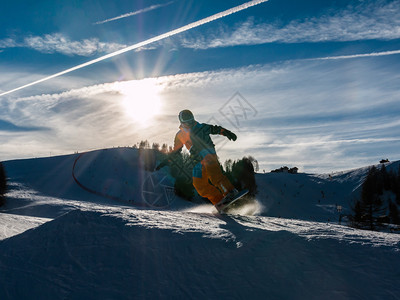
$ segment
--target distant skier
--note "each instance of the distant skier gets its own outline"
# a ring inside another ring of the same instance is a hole
[[[236,141],[237,137],[234,133],[220,126],[200,123],[195,120],[193,113],[189,110],[184,110],[179,113],[180,126],[179,130],[175,137],[174,147],[168,159],[160,164],[156,169],[158,170],[172,160],[174,155],[179,154],[184,146],[189,150],[191,159],[195,162],[192,174],[193,180],[193,184],[200,196],[207,198],[216,206],[222,199],[227,200],[232,199],[236,196],[238,192],[226,176],[222,172],[221,167],[218,161],[214,144],[210,137],[210,134],[217,134],[225,136],[230,140]]]

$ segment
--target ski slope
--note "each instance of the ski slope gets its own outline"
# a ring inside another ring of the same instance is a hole
[[[339,217],[338,206],[343,206],[342,215],[348,211],[351,199],[359,193],[360,185],[369,168],[365,168],[326,175],[274,173],[256,175],[259,193],[252,215],[219,215],[213,206],[199,199],[189,202],[170,194],[169,186],[174,183],[166,168],[156,173],[146,172],[137,150],[129,148],[115,148],[65,156],[4,162],[10,184],[6,205],[0,208],[0,299],[260,299],[400,299],[400,235],[382,232],[362,231],[338,224]],[[386,166],[398,170],[398,161]]]

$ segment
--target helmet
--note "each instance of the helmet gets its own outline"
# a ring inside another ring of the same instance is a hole
[[[195,121],[193,113],[189,110],[182,110],[179,114],[179,119],[182,124],[185,124],[192,125],[194,122]]]

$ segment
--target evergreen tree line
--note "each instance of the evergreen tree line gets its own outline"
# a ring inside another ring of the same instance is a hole
[[[142,140],[142,141],[138,143],[133,145],[133,148],[140,149],[152,149],[162,153],[167,153],[172,151],[172,147],[165,143],[161,145],[158,143],[152,143],[151,147],[150,144],[148,141],[149,140]]]
[[[393,224],[400,225],[400,216],[399,212],[400,200],[400,170],[396,173],[392,171],[388,172],[384,164],[382,164],[381,168],[371,167],[363,183],[361,193],[360,199],[357,199],[352,208],[354,214],[350,217],[351,225],[357,228],[375,230],[382,227],[386,224]]]
[[[221,166],[223,172],[237,189],[241,190],[245,188],[249,190],[249,197],[255,196],[257,189],[255,178],[255,173],[259,168],[257,160],[250,156],[234,161],[230,159],[225,162],[225,169]],[[179,196],[188,200],[192,200],[196,194],[192,178],[192,171],[195,163],[187,152],[182,152],[178,155],[170,156],[170,161],[169,165],[171,174],[175,180],[175,193]],[[138,148],[143,161],[144,161],[144,169],[148,171],[152,171],[155,169],[157,160],[160,162],[166,159],[173,149],[165,143],[161,146],[157,143],[150,144],[146,139],[133,147]]]
[[[6,177],[5,170],[2,163],[0,161],[0,206],[2,206],[5,202],[5,197],[4,195],[6,191],[7,185],[6,181]]]

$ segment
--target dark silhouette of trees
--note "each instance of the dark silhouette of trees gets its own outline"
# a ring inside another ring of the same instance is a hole
[[[255,177],[255,170],[258,170],[258,162],[253,157],[249,156],[236,161],[228,160],[225,163],[225,174],[235,187],[236,189],[240,190],[244,189],[248,189],[249,191],[248,195],[251,197],[255,196],[257,192],[257,187]]]
[[[163,153],[167,153],[168,151],[168,146],[165,142],[161,147],[161,152]]]
[[[400,219],[399,210],[400,200],[400,173],[388,172],[385,165],[383,163],[379,171],[375,166],[371,167],[363,183],[360,198],[356,200],[352,208],[353,214],[350,218],[351,223],[354,227],[372,230],[375,230],[387,223],[400,225]],[[395,195],[397,201],[393,202],[390,195]]]
[[[152,145],[152,149],[157,150],[155,151],[160,151],[160,145],[157,143],[153,143]]]
[[[397,205],[391,201],[389,203],[389,214],[390,222],[393,224],[400,225],[400,217],[399,210]]]
[[[173,148],[164,143],[160,148],[160,143],[152,143],[150,148],[150,143],[146,140],[143,140],[138,143],[139,156],[140,155],[144,170],[152,172],[156,168],[158,163],[168,160],[168,165],[170,168],[170,173],[175,180],[174,190],[177,195],[188,200],[192,199],[195,193],[192,181],[192,170],[193,166],[188,154],[183,152],[174,155],[170,155]]]
[[[4,195],[6,191],[7,187],[6,179],[6,175],[5,170],[2,163],[0,161],[0,206],[2,206],[5,202],[5,197]]]
[[[232,159],[229,159],[225,161],[224,166],[226,173],[231,173],[232,171],[232,167],[233,163]]]
[[[139,149],[149,149],[150,147],[150,145],[148,141],[146,140],[143,141],[143,139],[139,144]]]
[[[297,174],[298,172],[298,168],[296,167],[290,168],[286,166],[284,166],[278,169],[272,170],[270,171],[273,173],[284,173]]]
[[[383,202],[380,196],[383,194],[383,175],[386,171],[382,172],[380,177],[376,168],[372,167],[369,172],[365,181],[362,188],[361,197],[361,208],[363,213],[362,218],[362,226],[366,226],[368,229],[373,230],[379,225],[379,219],[386,210],[383,206]]]
[[[170,167],[171,171],[171,175],[175,178],[175,183],[174,188],[177,195],[183,198],[188,200],[192,200],[195,194],[195,190],[193,185],[192,172],[194,165],[193,161],[191,159],[189,154],[184,152],[179,153],[181,154],[173,155],[171,158]]]

